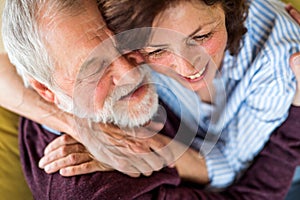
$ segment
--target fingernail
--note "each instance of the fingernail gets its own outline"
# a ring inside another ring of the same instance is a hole
[[[65,170],[64,169],[60,169],[59,172],[59,174],[63,176],[65,174]]]
[[[46,166],[45,166],[44,170],[46,170],[44,171],[48,173],[50,170],[51,169],[49,165],[48,165]]]
[[[175,163],[171,163],[167,166],[170,168],[175,168],[176,164],[175,166]]]
[[[45,160],[41,159],[38,164],[39,168],[44,168],[44,161]]]
[[[294,57],[293,60],[294,65],[300,65],[300,55],[298,55]]]

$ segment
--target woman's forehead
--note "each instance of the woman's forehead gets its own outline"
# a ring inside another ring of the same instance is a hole
[[[219,4],[213,6],[209,6],[202,2],[198,1],[191,1],[193,2],[187,1],[182,1],[175,5],[168,8],[156,16],[154,20],[152,25],[155,27],[167,28],[180,31],[179,32],[184,30],[194,28],[192,27],[204,26],[212,23],[220,19],[224,15],[224,11],[221,5]]]

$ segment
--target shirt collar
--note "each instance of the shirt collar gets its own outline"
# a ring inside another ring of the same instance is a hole
[[[224,60],[223,58],[222,70],[221,72],[223,77],[227,77],[234,80],[240,80],[242,77],[243,76],[242,67],[240,67],[236,64],[238,64],[238,58],[234,56],[230,55],[229,51],[227,50],[225,53]]]

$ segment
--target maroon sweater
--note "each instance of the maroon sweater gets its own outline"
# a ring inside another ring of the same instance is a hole
[[[110,172],[100,172],[84,175],[65,178],[61,176],[57,173],[49,175],[42,170],[38,168],[38,161],[43,155],[43,151],[47,144],[57,137],[43,129],[41,126],[27,119],[23,118],[20,123],[20,151],[23,170],[27,181],[35,199],[41,200],[48,199],[84,200],[99,199],[104,200],[125,199],[181,199],[213,199],[217,200],[228,199],[268,199],[276,200],[283,199],[289,188],[295,168],[300,162],[300,108],[292,107],[288,118],[279,128],[275,130],[265,147],[256,159],[254,164],[249,168],[242,178],[225,191],[217,193],[204,191],[200,185],[181,183],[180,178],[175,169],[165,168],[149,177],[131,178],[123,174],[116,171]],[[164,131],[168,133],[175,131],[178,120],[172,113],[168,112],[168,119]]]

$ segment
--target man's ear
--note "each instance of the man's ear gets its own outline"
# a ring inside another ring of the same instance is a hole
[[[55,94],[47,87],[43,84],[34,79],[30,79],[29,81],[31,85],[34,89],[35,91],[36,89],[37,93],[47,101],[53,103],[54,103],[55,99]]]

